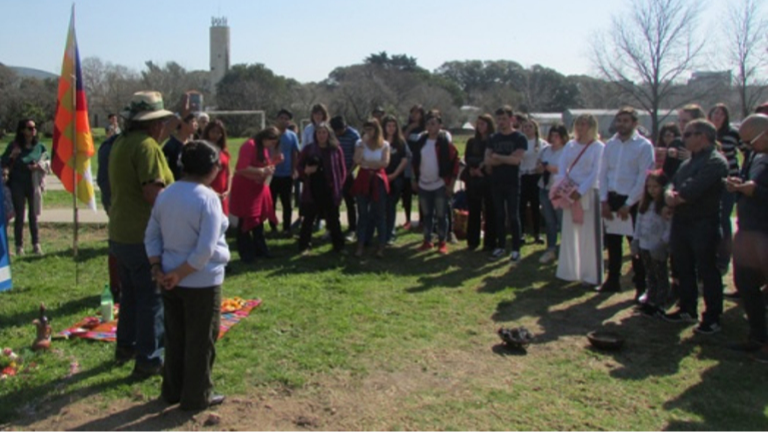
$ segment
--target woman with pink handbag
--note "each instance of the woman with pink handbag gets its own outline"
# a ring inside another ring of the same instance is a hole
[[[583,114],[576,118],[574,124],[574,139],[567,144],[560,159],[558,173],[550,193],[554,206],[563,208],[561,242],[556,277],[569,281],[579,281],[584,285],[592,287],[601,285],[603,276],[602,231],[598,183],[600,167],[604,145],[599,139],[597,119],[592,114]]]

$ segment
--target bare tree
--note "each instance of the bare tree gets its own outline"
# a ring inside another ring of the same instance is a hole
[[[644,110],[650,114],[652,121],[653,136],[657,135],[660,122],[658,112],[662,104],[680,91],[680,79],[695,67],[704,44],[694,38],[694,31],[700,11],[700,2],[684,0],[633,0],[624,16],[614,16],[609,32],[597,36],[592,44],[593,62],[605,78],[616,85]],[[688,101],[694,100],[697,95],[690,93]]]
[[[737,3],[728,3],[727,18],[723,27],[724,41],[728,64],[736,66],[735,85],[738,92],[742,118],[748,116],[759,102],[768,88],[768,80],[765,75],[760,73],[762,68],[768,65],[768,22],[764,17],[759,0],[742,0]]]

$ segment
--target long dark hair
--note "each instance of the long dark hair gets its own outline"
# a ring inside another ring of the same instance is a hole
[[[724,117],[725,117],[723,123],[717,131],[719,136],[729,131],[730,125],[730,112],[728,107],[723,103],[718,103],[713,107],[711,108],[708,114],[707,119],[712,123],[712,118],[715,111],[719,109],[723,111]]]
[[[35,122],[35,120],[30,118],[25,118],[27,119],[20,120],[17,125],[15,139],[14,137],[14,142],[20,145],[25,145],[24,131],[27,127],[27,122]],[[38,142],[38,137],[36,134],[32,139],[32,145],[36,145]]]
[[[382,129],[385,139],[387,139],[391,147],[399,151],[404,150],[405,144],[405,140],[396,117],[388,114],[383,117],[382,122]],[[395,127],[395,134],[391,137],[387,136],[387,123],[394,123]]]
[[[642,197],[638,211],[642,214],[646,213],[650,206],[651,202],[655,203],[655,212],[660,215],[665,205],[664,193],[662,193],[655,199],[649,195],[647,184],[649,180],[655,181],[663,190],[668,183],[668,179],[662,170],[660,169],[649,172],[646,178],[644,189],[643,197]]]
[[[487,132],[485,137],[481,136],[480,132],[476,129],[474,138],[479,141],[483,140],[488,138],[495,133],[496,127],[495,122],[493,118],[490,114],[486,113],[478,116],[476,121],[483,121],[487,126]]]
[[[656,147],[664,146],[665,147],[667,146],[664,142],[663,136],[668,132],[672,132],[677,139],[682,135],[679,126],[674,121],[666,123],[660,128],[656,144]]]
[[[223,122],[218,119],[216,119],[209,122],[204,129],[203,133],[202,138],[209,141],[216,145],[220,148],[222,152],[227,152],[227,135],[226,128]],[[210,131],[215,128],[219,128],[221,132],[221,136],[218,142],[214,142],[210,141],[209,136]]]
[[[279,130],[275,126],[270,126],[258,132],[253,138],[256,145],[257,160],[260,162],[265,162],[264,153],[264,141],[270,139],[279,140],[280,134]]]
[[[419,112],[420,114],[419,126],[422,130],[425,129],[426,125],[426,114],[425,110],[421,104],[414,104],[409,111],[409,122],[408,120],[409,124],[411,119],[411,114],[415,111]]]

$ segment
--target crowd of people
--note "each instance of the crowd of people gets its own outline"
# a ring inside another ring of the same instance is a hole
[[[402,127],[396,115],[377,107],[358,132],[341,116],[332,117],[322,103],[312,107],[309,123],[298,136],[290,109],[279,110],[274,123],[242,143],[235,167],[230,166],[226,127],[221,119],[166,110],[159,92],[137,92],[121,115],[125,123],[99,149],[99,184],[109,217],[110,277],[119,290],[121,313],[118,327],[116,357],[119,362],[135,360],[134,377],[163,374],[162,398],[185,409],[199,409],[222,402],[224,397],[213,394],[211,376],[218,333],[218,308],[229,251],[225,237],[232,216],[239,258],[244,264],[272,258],[264,225],[286,237],[297,235],[300,254],[311,255],[319,220],[323,220],[335,254],[346,254],[346,243],[353,243],[355,257],[363,257],[370,246],[376,258],[384,258],[388,246],[396,242],[398,205],[405,211],[404,231],[418,227],[423,237],[418,250],[448,254],[454,238],[457,180],[463,184],[467,210],[466,249],[517,266],[541,244],[547,244],[537,260],[544,265],[557,260],[556,277],[607,294],[621,291],[625,237],[632,262],[632,286],[638,314],[675,323],[697,323],[694,332],[708,336],[721,330],[724,278],[733,260],[736,292],[729,295],[740,296],[751,328],[745,342],[731,346],[768,363],[768,337],[762,288],[768,281],[768,157],[768,103],[734,129],[726,105],[718,104],[707,113],[695,104],[680,109],[677,122],[661,125],[658,138],[641,135],[637,110],[626,106],[614,118],[615,135],[602,142],[594,115],[578,115],[571,130],[559,123],[542,132],[536,119],[505,106],[478,117],[462,158],[438,110],[414,106]],[[23,199],[30,199],[30,173],[40,168],[33,121],[20,123],[16,141],[2,157],[3,166],[11,169],[14,209],[23,214]],[[17,254],[22,246],[21,225],[17,215],[16,236]],[[731,212],[737,206],[738,231],[732,235]],[[298,221],[293,225],[293,195],[298,192]],[[346,203],[347,233],[341,226],[341,202]],[[701,286],[705,309],[699,318],[697,301]],[[418,219],[411,217],[412,197],[418,201]],[[30,214],[33,241],[38,251],[37,229]],[[276,218],[278,201],[283,219]]]

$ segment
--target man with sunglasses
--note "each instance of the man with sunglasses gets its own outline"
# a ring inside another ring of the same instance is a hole
[[[677,171],[665,196],[666,204],[675,210],[672,221],[670,245],[679,280],[679,310],[664,316],[665,321],[681,323],[696,323],[698,295],[697,276],[703,281],[703,295],[706,308],[699,325],[694,331],[700,334],[712,334],[721,330],[720,319],[723,308],[723,287],[721,275],[716,265],[718,246],[722,235],[720,225],[721,199],[728,170],[728,163],[716,148],[715,144],[717,133],[715,126],[706,120],[699,119],[687,123],[683,137],[686,150],[691,153],[691,158],[683,162]]]
[[[731,349],[747,352],[755,352],[754,359],[768,364],[768,333],[766,326],[765,301],[760,288],[768,282],[768,157],[764,157],[768,150],[768,116],[760,114],[748,116],[741,124],[740,135],[751,150],[749,157],[745,162],[739,177],[729,177],[726,182],[727,191],[736,193],[737,199],[738,229],[734,238],[734,282],[743,302],[749,325],[748,341],[731,345]]]

